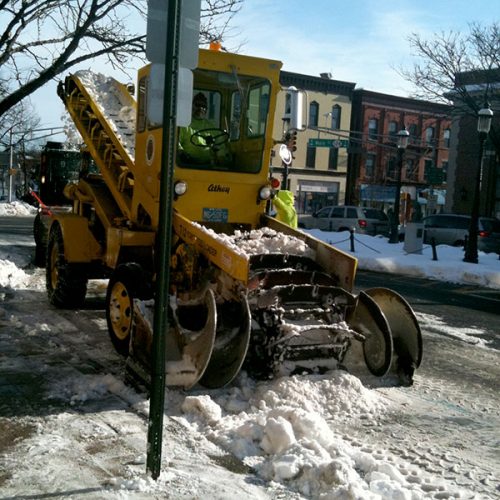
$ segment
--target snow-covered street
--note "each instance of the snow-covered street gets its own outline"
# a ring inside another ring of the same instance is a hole
[[[34,249],[32,237],[1,235],[0,240],[0,498],[186,498],[242,499],[357,498],[362,499],[497,498],[499,494],[500,362],[500,352],[484,342],[473,342],[481,332],[471,324],[452,328],[436,316],[416,310],[424,337],[424,358],[412,387],[398,387],[390,377],[378,380],[361,370],[349,373],[339,370],[320,375],[304,375],[262,382],[252,381],[244,372],[226,389],[166,390],[162,473],[156,482],[148,477],[145,466],[149,404],[147,396],[124,383],[124,363],[109,341],[103,307],[106,282],[94,281],[84,310],[58,310],[47,304],[44,271],[31,265]]]

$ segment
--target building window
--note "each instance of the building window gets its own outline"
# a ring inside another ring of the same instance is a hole
[[[378,120],[374,118],[373,118],[368,121],[368,135],[369,139],[376,140],[378,139]]]
[[[447,175],[448,165],[448,161],[442,161],[442,167],[443,183],[446,183],[447,181]]]
[[[318,125],[319,108],[319,104],[314,101],[310,103],[309,110],[309,126],[313,127],[317,127]]]
[[[406,179],[410,181],[418,181],[418,163],[413,159],[409,159],[405,161],[406,171]]]
[[[316,151],[316,147],[309,147],[308,145],[306,155],[306,167],[309,168],[315,168]]]
[[[374,154],[368,154],[365,161],[365,177],[373,179],[375,174],[375,158],[376,158]]]
[[[328,169],[331,170],[337,170],[338,164],[338,148],[330,148],[329,151]]]
[[[411,124],[410,124],[408,128],[409,136],[409,143],[413,144],[417,144],[418,142],[418,131],[417,124],[413,123]]]
[[[431,174],[432,169],[434,168],[434,164],[433,160],[429,159],[426,159],[424,162],[424,172],[425,180],[428,184],[429,182],[429,177]]]
[[[396,163],[397,165],[396,158],[392,156],[388,158],[386,165],[386,177],[389,179],[396,179]]]
[[[445,129],[443,132],[443,143],[444,147],[449,148],[450,144],[450,129]]]
[[[341,117],[341,107],[338,105],[336,105],[332,107],[331,116],[331,129],[337,130],[340,129]]]
[[[435,145],[434,144],[434,137],[435,131],[434,127],[427,127],[425,131],[425,137],[426,145],[431,146]]]
[[[398,125],[399,124],[395,121],[390,121],[388,125],[388,131],[390,139],[395,141],[397,137]]]

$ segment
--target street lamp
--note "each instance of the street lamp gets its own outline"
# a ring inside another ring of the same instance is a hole
[[[478,113],[478,123],[477,128],[479,135],[479,158],[474,188],[472,205],[471,216],[465,253],[463,261],[471,263],[478,263],[478,253],[477,244],[480,195],[482,167],[484,144],[490,130],[493,112],[490,108],[489,103],[486,103],[484,107]]]
[[[409,133],[404,126],[397,134],[397,160],[396,183],[396,191],[394,201],[394,205],[392,217],[390,234],[389,239],[389,243],[399,243],[399,233],[398,229],[399,223],[400,199],[401,183],[403,160],[404,152],[408,145],[409,137]]]

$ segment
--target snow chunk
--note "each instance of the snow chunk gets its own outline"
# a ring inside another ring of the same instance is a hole
[[[221,420],[222,414],[222,408],[207,395],[203,395],[201,396],[187,396],[182,404],[181,408],[184,413],[194,413],[203,417],[209,424],[213,424]]]
[[[261,446],[266,453],[272,454],[281,453],[287,449],[296,441],[293,429],[292,424],[281,416],[276,417],[278,418],[270,418],[267,422],[264,430],[265,434],[261,444]]]

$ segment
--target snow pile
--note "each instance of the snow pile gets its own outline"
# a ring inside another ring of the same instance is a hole
[[[436,246],[437,260],[433,260],[432,247],[424,244],[421,253],[407,253],[404,249],[404,243],[388,244],[387,239],[381,236],[355,235],[354,240],[354,253],[350,248],[349,232],[326,232],[315,229],[303,231],[318,239],[322,240],[357,258],[359,269],[413,276],[432,279],[454,283],[462,283],[500,289],[500,263],[499,254],[478,252],[478,264],[468,263],[463,261],[464,254],[463,249],[446,245],[440,245]]]
[[[18,201],[14,201],[10,203],[0,203],[0,216],[29,216],[37,213],[39,209],[25,202]]]
[[[410,463],[397,463],[387,450],[379,449],[378,456],[364,443],[349,439],[349,428],[359,425],[375,425],[387,409],[387,403],[381,395],[365,388],[359,379],[345,372],[335,371],[321,376],[314,375],[285,378],[265,383],[255,383],[241,374],[232,388],[207,394],[186,396],[180,404],[182,415],[175,418],[194,432],[201,433],[241,460],[266,481],[285,484],[308,498],[379,498],[427,498],[422,485],[436,480]],[[170,396],[166,408],[175,407],[178,394],[169,391]],[[456,494],[444,483],[432,484],[432,489],[443,487],[448,494]],[[418,481],[413,480],[416,473],[421,474]]]
[[[296,237],[284,234],[267,227],[247,232],[243,232],[238,230],[232,235],[228,235],[223,233],[218,233],[197,223],[192,223],[197,227],[232,250],[239,255],[246,257],[253,255],[267,254],[301,255],[314,259],[315,255],[314,250],[307,246],[304,241]]]
[[[14,263],[9,260],[0,259],[0,287],[15,288],[25,288],[29,280],[29,276],[21,269],[19,269]]]
[[[135,126],[136,112],[135,107],[130,105],[129,96],[125,96],[119,83],[113,78],[87,70],[81,70],[75,73],[75,74],[84,85],[86,90],[89,94],[120,140],[129,156],[133,159],[135,155]]]

